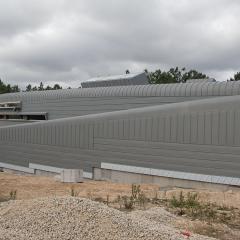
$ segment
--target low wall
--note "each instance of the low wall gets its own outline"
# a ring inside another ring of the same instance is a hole
[[[240,188],[236,186],[221,184],[210,183],[197,181],[188,180],[172,178],[142,174],[120,171],[108,169],[94,168],[93,179],[96,180],[103,180],[115,182],[119,183],[144,184],[156,184],[160,186],[162,188],[169,188],[176,187],[192,189],[206,189],[222,191],[235,190],[240,190]]]

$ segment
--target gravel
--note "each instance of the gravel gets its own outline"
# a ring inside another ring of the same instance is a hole
[[[180,231],[170,226],[170,221],[175,217],[161,208],[156,208],[145,211],[137,211],[128,214],[109,207],[103,204],[86,199],[74,197],[56,197],[54,198],[45,198],[29,200],[19,200],[6,202],[0,204],[0,240],[45,240],[49,239],[54,240],[58,239],[67,240],[96,240],[104,240],[108,239],[117,240],[149,239],[168,240],[177,240],[186,239]],[[213,239],[207,237],[191,234],[189,239],[196,240]]]

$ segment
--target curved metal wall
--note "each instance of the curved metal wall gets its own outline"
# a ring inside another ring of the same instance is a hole
[[[58,167],[72,168],[84,165],[84,170],[90,172],[93,167],[100,167],[102,161],[112,163],[191,173],[240,178],[240,96],[232,96],[170,104],[120,111],[54,120],[40,123],[36,123],[0,128],[0,144],[1,161],[19,165],[28,166],[29,162]]]
[[[89,114],[108,112],[148,106],[156,105],[194,100],[219,96],[240,95],[240,82],[206,82],[204,83],[194,83],[172,84],[150,85],[128,86],[81,89],[75,89],[51,91],[33,92],[28,92],[9,94],[4,94],[0,95],[0,102],[22,100],[22,112],[48,112],[48,118],[53,119],[64,118],[74,116],[81,116]]]

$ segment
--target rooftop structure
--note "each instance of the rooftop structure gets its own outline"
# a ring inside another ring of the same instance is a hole
[[[145,73],[129,74],[111,76],[101,77],[92,78],[86,81],[81,83],[82,88],[91,88],[100,87],[117,86],[136,85],[144,85],[148,84],[148,79],[146,74]]]

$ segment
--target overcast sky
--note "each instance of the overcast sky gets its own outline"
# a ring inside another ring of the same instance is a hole
[[[80,82],[92,77],[113,74],[123,74],[127,68],[133,73],[142,71],[146,68],[153,70],[158,68],[167,69],[172,66],[177,66],[197,69],[218,80],[225,80],[235,72],[240,70],[240,0],[64,0],[43,0],[39,1],[27,0],[0,0],[0,77],[5,82],[18,85],[24,88],[28,83],[37,84],[42,81],[46,84],[59,83],[65,87],[69,86],[78,87]]]

